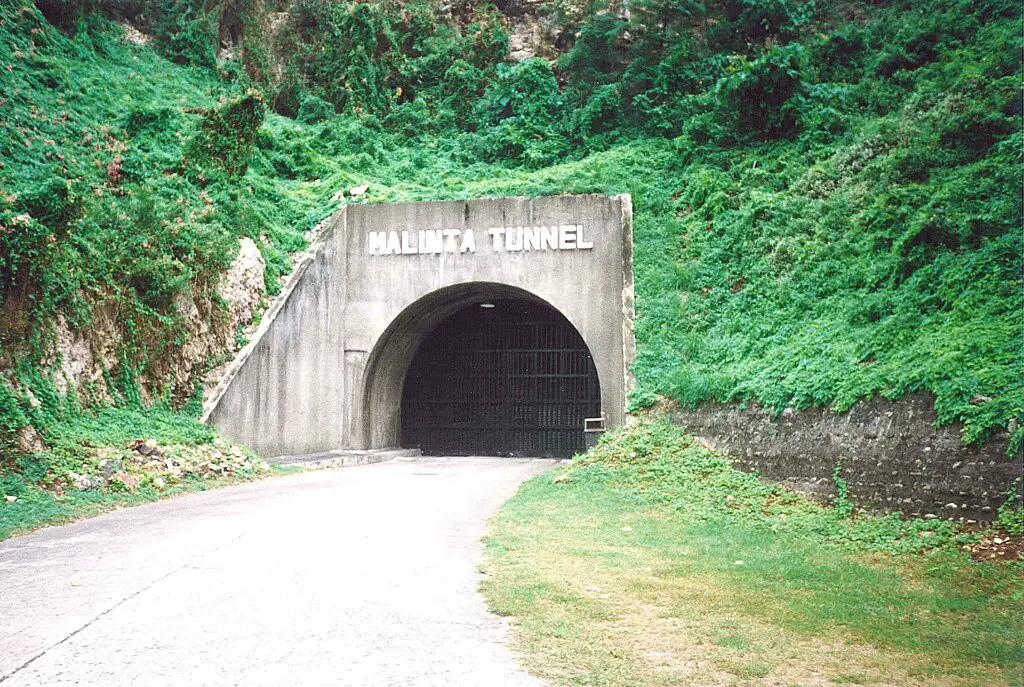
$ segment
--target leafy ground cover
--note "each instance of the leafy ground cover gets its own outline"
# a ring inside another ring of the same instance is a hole
[[[212,429],[183,414],[163,409],[125,409],[105,408],[52,422],[45,434],[34,438],[14,467],[0,475],[0,540],[44,526],[61,524],[116,508],[273,475],[271,467],[250,451],[221,438]]]
[[[1015,685],[1024,675],[1020,606],[1024,593],[1024,561],[973,561],[970,551],[980,534],[962,532],[949,522],[852,513],[847,507],[828,508],[732,468],[726,460],[697,445],[679,429],[656,422],[626,429],[561,471],[529,481],[496,515],[486,545],[484,593],[493,611],[512,617],[517,644],[529,669],[559,685],[779,685],[895,684],[904,685]]]

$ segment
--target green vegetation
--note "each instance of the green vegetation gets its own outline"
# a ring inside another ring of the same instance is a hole
[[[186,476],[178,484],[160,489],[151,483],[141,485],[134,491],[100,488],[70,490],[60,495],[36,485],[31,485],[19,491],[16,501],[0,503],[0,540],[31,532],[41,527],[64,524],[120,508],[137,505],[179,495],[212,489],[238,483],[239,478],[232,476],[219,476],[214,478]]]
[[[940,423],[963,422],[963,440],[972,443],[1009,429],[1011,454],[1024,438],[1022,351],[1020,12],[1010,0],[870,3],[763,0],[634,0],[627,15],[600,2],[557,2],[546,8],[566,41],[540,47],[545,58],[506,63],[507,31],[495,7],[421,0],[344,3],[233,1],[16,0],[0,5],[0,365],[0,471],[36,475],[17,439],[19,429],[32,424],[49,447],[60,437],[32,403],[60,409],[58,423],[72,422],[84,409],[111,405],[131,409],[154,397],[178,409],[193,399],[196,379],[174,378],[175,356],[190,333],[175,298],[188,292],[216,301],[214,288],[242,237],[252,237],[265,257],[268,294],[278,293],[292,253],[306,246],[306,232],[338,207],[338,190],[369,183],[369,202],[500,194],[627,191],[634,195],[638,346],[636,407],[650,405],[661,396],[689,405],[710,399],[757,402],[773,409],[824,405],[842,410],[864,397],[933,393]],[[62,398],[52,377],[56,318],[86,330],[101,313],[113,313],[115,360],[102,383]],[[123,27],[126,22],[145,31],[148,44]],[[233,60],[217,50],[230,43]]]
[[[270,467],[249,451],[217,436],[213,430],[185,414],[158,407],[149,409],[101,408],[93,412],[78,412],[55,416],[45,415],[34,423],[44,428],[41,436],[46,442],[25,447],[14,456],[12,465],[3,465],[0,482],[0,540],[43,526],[66,522],[119,507],[270,475]]]
[[[1024,672],[1019,605],[1024,592],[1024,562],[974,562],[966,549],[980,535],[960,533],[949,522],[851,515],[823,506],[738,470],[669,424],[657,422],[622,430],[562,471],[530,480],[494,519],[486,547],[484,592],[493,611],[513,617],[518,644],[530,669],[560,685],[801,684],[1012,685]]]

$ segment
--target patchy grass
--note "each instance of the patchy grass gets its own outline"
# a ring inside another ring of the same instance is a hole
[[[149,485],[140,487],[136,492],[120,492],[103,489],[78,490],[65,493],[61,495],[33,486],[29,488],[14,503],[0,502],[0,541],[16,536],[27,534],[44,527],[66,524],[114,510],[187,494],[210,490],[252,480],[292,472],[282,468],[272,467],[271,469],[249,478],[226,477],[210,478],[186,478],[176,485],[165,489],[159,489]]]
[[[931,521],[894,528],[892,518],[848,519],[740,473],[669,427],[658,425],[630,429],[575,463],[557,485],[546,475],[531,481],[498,513],[488,540],[483,590],[494,612],[512,617],[527,668],[559,685],[1016,685],[1024,675],[1020,605],[1024,590],[1024,563],[975,563],[963,549],[971,537]],[[660,470],[674,463],[675,472]]]
[[[0,540],[52,525],[58,525],[120,508],[265,477],[290,470],[271,467],[250,451],[217,435],[216,431],[186,415],[159,409],[126,409],[104,408],[48,424],[40,438],[46,441],[33,453],[17,458],[15,468],[0,474]]]

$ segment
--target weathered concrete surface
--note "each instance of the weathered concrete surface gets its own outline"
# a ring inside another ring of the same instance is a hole
[[[367,685],[527,686],[541,684],[520,670],[506,646],[505,621],[486,612],[476,571],[485,519],[525,479],[550,467],[554,461],[521,459],[422,459],[290,476],[134,508],[0,543],[0,681],[6,687],[48,685]]]
[[[965,446],[960,438],[962,426],[958,423],[935,428],[934,395],[915,392],[892,402],[882,397],[860,402],[841,414],[822,408],[795,411],[791,408],[776,416],[755,405],[707,403],[696,409],[678,409],[672,412],[673,421],[729,455],[739,466],[803,492],[834,499],[836,487],[832,474],[837,463],[842,462],[841,477],[847,482],[850,498],[857,504],[888,511],[985,521],[994,519],[1016,479],[1022,474],[1022,455],[1007,456],[1008,433],[1000,431],[983,443]]]
[[[265,316],[262,326],[224,381],[205,417],[222,432],[267,456],[318,452],[338,448],[368,449],[399,446],[401,392],[408,367],[420,343],[434,328],[465,305],[497,298],[524,298],[551,305],[577,329],[590,350],[599,376],[603,411],[611,428],[623,423],[635,345],[633,331],[632,213],[630,197],[588,195],[347,206],[334,218],[312,260],[304,266],[283,301]],[[419,243],[418,230],[474,232],[476,251],[459,250],[425,254],[373,254],[370,232],[399,233],[406,230],[412,243]],[[581,226],[588,248],[520,250],[494,249],[490,228]]]
[[[295,467],[314,470],[333,468],[352,467],[384,462],[397,459],[411,459],[421,456],[422,452],[418,449],[374,449],[366,450],[344,449],[335,450],[313,454],[306,454],[295,456],[282,456],[275,459],[278,465]]]

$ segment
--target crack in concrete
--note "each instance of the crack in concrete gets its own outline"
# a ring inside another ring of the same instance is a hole
[[[0,677],[0,683],[4,682],[13,677],[49,652],[65,643],[104,617],[138,596],[152,588],[172,575],[191,566],[192,562],[202,557],[220,550],[235,543],[247,535],[243,533],[236,537],[212,549],[197,554],[179,566],[173,569],[119,601],[61,639],[42,650],[9,673]]]

